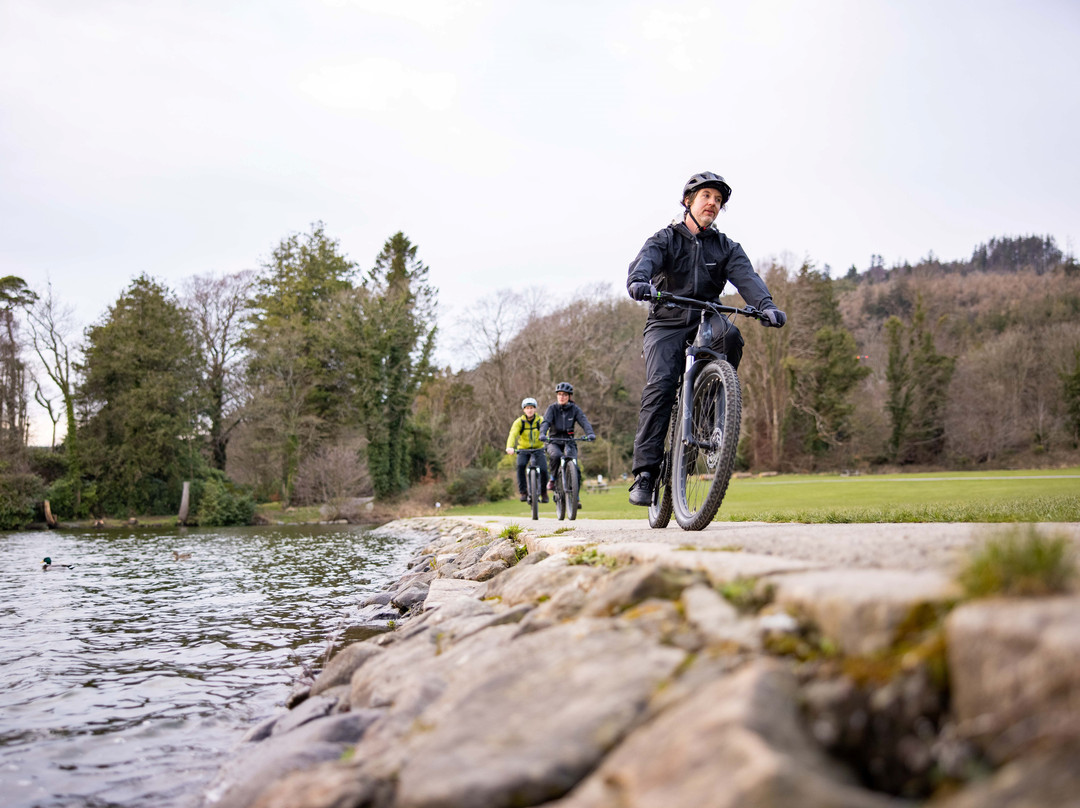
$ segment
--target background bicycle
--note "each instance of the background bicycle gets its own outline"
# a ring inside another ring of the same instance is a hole
[[[561,438],[548,436],[545,441],[562,444],[565,448],[557,471],[552,477],[557,519],[575,520],[580,503],[579,496],[581,474],[577,458],[576,444],[581,441],[587,441],[589,438]]]
[[[530,455],[525,471],[526,481],[526,492],[531,510],[531,516],[532,520],[538,520],[538,507],[541,500],[547,501],[546,493],[541,486],[541,476],[539,463],[545,462],[540,451],[536,450],[516,450],[517,453],[528,451]]]

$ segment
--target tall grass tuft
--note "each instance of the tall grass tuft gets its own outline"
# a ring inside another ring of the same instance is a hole
[[[1077,571],[1074,547],[1068,538],[1062,535],[1043,536],[1032,524],[1024,527],[1015,527],[989,540],[973,550],[966,565],[958,576],[958,581],[970,597],[985,597],[995,595],[1018,596],[1034,596],[1049,595],[1068,591],[1076,577]]]

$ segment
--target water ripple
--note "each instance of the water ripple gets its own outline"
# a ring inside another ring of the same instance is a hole
[[[0,583],[0,791],[8,808],[108,807],[175,808],[191,805],[240,736],[255,721],[278,710],[293,681],[326,650],[330,635],[346,622],[364,596],[400,574],[415,547],[356,528],[307,526],[208,530],[187,529],[0,533],[0,549],[6,570]],[[41,571],[41,559],[48,554],[57,563],[75,563],[74,569]],[[173,550],[192,554],[189,560],[173,561]]]

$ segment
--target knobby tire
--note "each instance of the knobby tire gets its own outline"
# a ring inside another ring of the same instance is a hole
[[[669,425],[666,431],[663,457],[658,475],[653,489],[652,498],[648,510],[648,520],[651,528],[662,529],[668,526],[673,510],[671,488],[672,451],[673,435],[678,423],[677,408],[673,406],[669,421]]]
[[[529,499],[531,507],[531,516],[532,520],[538,520],[538,509],[540,497],[539,471],[532,466],[527,469],[527,495]]]
[[[734,466],[741,421],[741,398],[739,382],[734,368],[727,361],[710,362],[697,376],[692,392],[692,436],[695,440],[711,444],[711,448],[684,445],[681,436],[681,422],[678,427],[672,453],[672,492],[674,514],[678,524],[685,530],[700,530],[706,527],[716,515],[727,489]],[[681,399],[677,416],[681,419]]]
[[[579,489],[579,484],[576,461],[570,460],[564,465],[564,490],[566,493],[566,510],[568,515],[568,519],[572,521],[576,519]]]

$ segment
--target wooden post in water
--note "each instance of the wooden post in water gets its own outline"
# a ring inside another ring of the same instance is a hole
[[[190,490],[190,481],[184,481],[183,486],[182,499],[178,516],[178,520],[181,525],[185,525],[189,510]]]
[[[57,525],[57,520],[52,514],[49,500],[44,500],[44,512],[47,526],[54,529]]]

